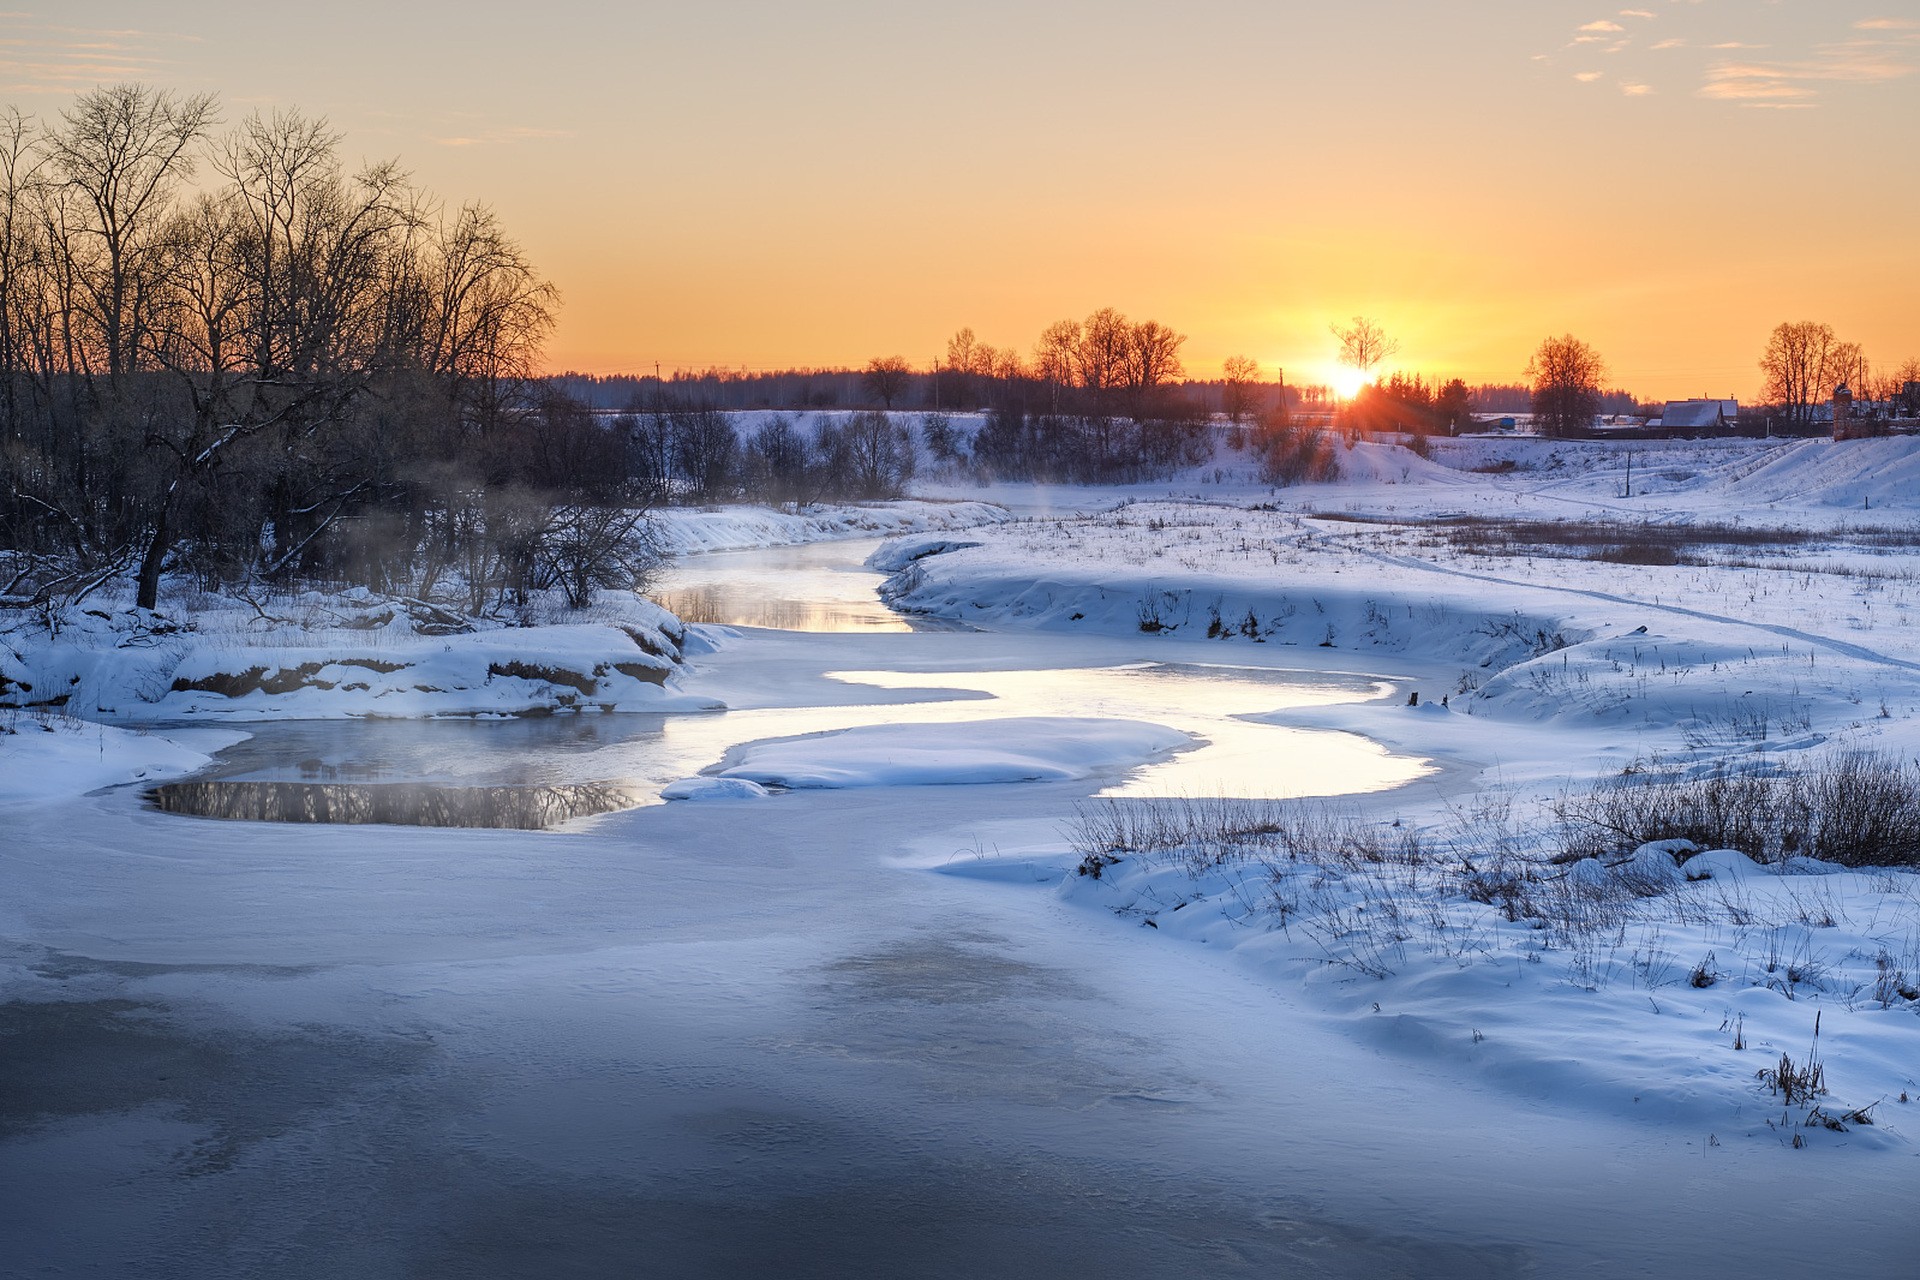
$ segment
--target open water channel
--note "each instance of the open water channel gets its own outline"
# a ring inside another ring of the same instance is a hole
[[[875,542],[862,540],[697,556],[681,563],[658,598],[690,622],[813,637],[812,654],[844,656],[850,666],[784,687],[754,674],[714,682],[729,709],[711,714],[579,715],[502,720],[283,722],[254,726],[249,740],[224,752],[205,780],[162,789],[168,807],[232,818],[288,807],[276,787],[318,794],[299,820],[354,813],[354,796],[400,791],[429,825],[446,825],[447,804],[419,803],[426,787],[473,795],[472,825],[538,825],[658,801],[662,786],[717,765],[737,744],[903,721],[936,724],[1015,717],[1099,717],[1156,722],[1190,734],[1195,746],[1104,781],[1097,794],[1130,796],[1223,795],[1269,798],[1354,794],[1397,787],[1431,772],[1425,761],[1394,755],[1358,735],[1291,728],[1246,718],[1251,715],[1377,697],[1386,687],[1373,678],[1148,657],[1121,643],[1000,635],[894,613],[876,595],[879,576],[861,566]],[[729,633],[718,639],[728,671],[759,665],[773,642]],[[527,792],[527,822],[488,821],[517,789]],[[895,665],[862,670],[868,657]],[[371,816],[394,821],[389,804]]]

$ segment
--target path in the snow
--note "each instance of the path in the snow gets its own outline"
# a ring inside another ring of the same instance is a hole
[[[1797,641],[1863,662],[1920,673],[1920,662],[1902,659],[1827,636],[1777,624],[1770,624],[1585,588],[1571,587],[1460,570],[1415,557],[1381,552],[1355,546],[1351,550],[1382,563],[1423,572],[1528,591],[1539,591],[1584,597],[1629,608],[1656,611],[1732,627],[1762,631],[1790,641]]]

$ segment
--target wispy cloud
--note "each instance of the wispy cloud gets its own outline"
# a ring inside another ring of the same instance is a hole
[[[1917,68],[1878,42],[1862,40],[1819,46],[1811,59],[1796,61],[1722,63],[1707,69],[1707,80],[1698,92],[1701,97],[1720,100],[1757,101],[1807,100],[1819,97],[1821,84],[1886,84],[1913,74]]]
[[[454,148],[500,145],[575,137],[574,130],[546,128],[527,126],[511,126],[466,134],[430,137],[429,141],[436,145]]]
[[[115,81],[164,78],[177,62],[170,54],[182,44],[198,43],[198,37],[182,33],[119,28],[90,28],[49,23],[25,12],[0,12],[0,87],[10,93],[72,93]]]
[[[1554,56],[1534,55],[1537,61],[1558,66],[1578,84],[1608,83],[1626,97],[1690,94],[1697,99],[1768,109],[1809,109],[1850,86],[1878,87],[1920,74],[1920,16],[1831,17],[1827,22],[1828,42],[1810,44],[1785,34],[1786,25],[1750,14],[1740,28],[1720,30],[1716,40],[1691,11],[1628,7],[1577,25]],[[1631,25],[1659,21],[1673,34],[1653,39],[1655,28]],[[1703,5],[1705,0],[1673,0],[1673,4]],[[1674,75],[1686,75],[1692,83],[1672,81]],[[1663,54],[1653,66],[1651,52]],[[1896,9],[1911,0],[1896,0]]]
[[[1811,99],[1818,96],[1815,89],[1782,79],[1764,76],[1756,69],[1741,68],[1726,70],[1716,69],[1708,72],[1708,82],[1699,89],[1698,96],[1716,100],[1737,100]]]

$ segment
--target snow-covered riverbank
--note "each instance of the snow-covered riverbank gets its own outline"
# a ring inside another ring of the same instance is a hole
[[[850,538],[897,535],[924,531],[963,529],[1009,519],[1007,508],[991,502],[975,500],[934,501],[906,499],[891,502],[863,504],[822,504],[791,511],[744,505],[729,505],[706,509],[674,507],[655,512],[655,525],[662,547],[674,555],[741,550]]]
[[[1916,709],[1901,556],[1819,500],[1769,513],[1818,539],[1758,549],[1705,539],[1683,563],[1649,567],[1569,553],[1537,532],[1496,546],[1453,515],[1611,515],[1614,454],[1476,441],[1452,463],[1517,465],[1482,473],[1363,444],[1343,485],[1271,492],[1232,478],[1157,486],[1107,515],[923,528],[879,553],[897,600],[983,631],[825,634],[657,625],[683,660],[624,711],[725,702],[725,716],[571,716],[537,723],[584,729],[568,767],[642,774],[698,799],[597,816],[549,833],[267,826],[155,814],[131,790],[79,791],[188,769],[220,744],[81,727],[8,807],[0,1003],[26,1056],[0,1157],[0,1197],[24,1208],[17,1257],[207,1276],[657,1270],[666,1239],[691,1271],[1200,1274],[1712,1276],[1835,1271],[1891,1280],[1910,1269],[1916,1003],[1903,992],[1920,917],[1910,870],[1775,867],[1674,847],[1558,864],[1538,806],[1634,762],[1823,761],[1860,744],[1907,755]],[[456,637],[331,633],[318,653],[277,637],[193,678],[253,670],[262,717],[316,695],[264,689],[322,656],[378,659],[512,644],[484,661],[575,667],[527,626]],[[1660,503],[1663,524],[1750,524],[1741,476],[1781,478],[1795,454],[1714,449],[1693,490]],[[1251,806],[1177,840],[1098,842],[1103,814],[1163,832],[1212,792],[1325,796],[1384,766],[1383,789],[1316,807]],[[693,557],[757,590],[855,571]],[[1787,1102],[1756,1074],[1821,1066],[1827,1094]],[[1130,790],[1137,764],[1203,736],[1210,744],[1144,767],[1186,770],[1174,790]],[[993,492],[1030,516],[1130,497]],[[623,654],[646,654],[621,615],[570,621]]]
[[[1249,809],[1227,819],[1097,809],[1064,841],[1026,848],[995,832],[1000,855],[1021,868],[1050,867],[1067,895],[1139,926],[1144,946],[1181,939],[1227,950],[1271,980],[1306,991],[1351,1033],[1416,1058],[1449,1060],[1526,1094],[1731,1136],[1911,1147],[1905,1099],[1920,1093],[1920,877],[1911,866],[1861,870],[1804,858],[1776,868],[1688,844],[1635,851],[1632,839],[1586,863],[1556,860],[1569,841],[1565,813],[1624,775],[1653,781],[1818,774],[1867,751],[1897,772],[1920,748],[1920,638],[1912,631],[1916,502],[1883,478],[1913,468],[1913,442],[1881,441],[1867,463],[1825,442],[1706,450],[1688,473],[1658,455],[1636,492],[1673,491],[1626,509],[1618,451],[1528,441],[1507,452],[1522,465],[1468,476],[1409,454],[1395,477],[1388,450],[1362,445],[1361,483],[1294,489],[1253,502],[1144,500],[1104,513],[894,540],[871,557],[896,608],[983,626],[1212,648],[1216,663],[1277,660],[1311,669],[1365,669],[1398,676],[1398,693],[1370,704],[1298,709],[1265,719],[1364,734],[1409,754],[1453,761],[1479,777],[1473,789],[1412,787],[1348,815]],[[1782,1058],[1824,1065],[1828,1092],[1794,1098],[1755,1076]]]
[[[0,707],[52,710],[90,720],[161,721],[206,716],[233,719],[511,715],[571,710],[666,711],[713,705],[680,698],[672,681],[685,637],[679,618],[646,600],[609,591],[585,609],[568,609],[544,595],[512,616],[471,618],[442,605],[358,589],[254,598],[217,596],[171,580],[160,612],[140,611],[111,589],[51,618],[25,609],[0,619]],[[989,524],[1008,518],[1006,509],[984,501],[906,501],[861,505],[821,505],[790,512],[748,506],[664,509],[653,517],[658,541],[673,556]]]

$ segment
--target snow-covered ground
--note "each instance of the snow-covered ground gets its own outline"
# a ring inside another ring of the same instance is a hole
[[[1270,491],[1240,454],[1157,485],[1091,490],[1006,484],[866,514],[689,513],[669,538],[684,550],[846,538],[845,559],[690,555],[677,572],[801,598],[863,581],[948,630],[799,632],[679,623],[640,604],[472,636],[211,623],[178,638],[107,607],[90,660],[0,651],[0,676],[69,692],[60,716],[21,712],[0,726],[1,1033],[29,1050],[0,1067],[0,1201],[22,1208],[4,1237],[24,1266],[101,1274],[786,1274],[1911,1275],[1920,1059],[1920,874],[1661,845],[1563,861],[1548,809],[1604,777],[1810,770],[1862,747],[1909,761],[1920,748],[1920,647],[1911,634],[1920,455],[1911,441],[1570,445],[1523,440],[1436,441],[1431,459],[1379,444],[1343,450],[1341,482]],[[196,728],[137,733],[66,718],[266,721],[344,705],[352,715],[396,705],[415,715],[611,706],[643,715],[581,716],[576,768],[622,766],[677,800],[539,832],[269,827],[158,815],[123,783],[190,771],[233,736]],[[1823,1094],[1780,1096],[1780,1061],[1822,1071]],[[1616,522],[1573,535],[1540,521]]]
[[[1633,498],[1627,498],[1627,448],[1526,441],[1440,443],[1434,460],[1367,443],[1342,455],[1349,480],[1229,501],[1147,499],[1096,515],[1026,521],[950,539],[903,537],[871,558],[896,608],[1000,628],[1206,641],[1223,664],[1282,648],[1290,665],[1367,669],[1399,677],[1395,695],[1367,705],[1288,710],[1274,720],[1360,732],[1403,753],[1464,765],[1473,787],[1407,788],[1366,818],[1393,824],[1362,857],[1338,849],[1341,815],[1276,853],[1271,837],[1126,840],[1098,876],[1072,873],[1084,850],[1052,844],[1066,896],[1150,926],[1155,946],[1170,936],[1222,948],[1319,1002],[1372,1041],[1454,1061],[1527,1093],[1766,1140],[1908,1146],[1905,1101],[1920,1090],[1920,874],[1912,868],[1857,870],[1805,860],[1764,868],[1730,852],[1686,860],[1692,847],[1645,853],[1612,872],[1597,860],[1558,866],[1553,803],[1626,773],[1694,779],[1720,771],[1806,770],[1863,749],[1910,763],[1920,749],[1920,639],[1913,630],[1920,493],[1905,486],[1920,450],[1900,439],[1839,446],[1826,442],[1635,445]],[[1825,1063],[1828,1092],[1787,1107],[1754,1076],[1782,1056]],[[1653,524],[1681,564],[1620,563]],[[1517,875],[1521,889],[1499,893],[1489,882]],[[1606,524],[1564,537],[1567,520]]]
[[[161,737],[65,716],[0,713],[0,806],[63,800],[93,789],[154,781],[190,774],[209,765],[212,751],[234,744],[245,735],[209,730],[192,730]]]
[[[948,501],[907,500],[861,505],[824,504],[793,512],[753,506],[728,505],[709,509],[674,507],[656,512],[655,523],[662,545],[673,554],[741,550],[849,538],[933,530],[952,530],[997,522],[1008,517],[1007,509],[989,501],[959,499]]]

